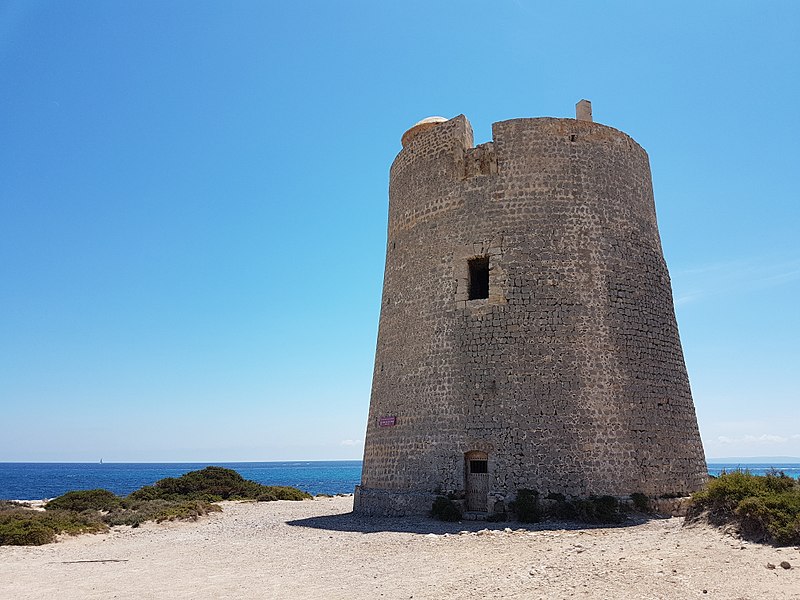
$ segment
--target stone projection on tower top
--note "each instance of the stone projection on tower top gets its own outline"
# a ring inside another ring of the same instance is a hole
[[[356,488],[354,511],[369,514],[409,514],[429,512],[436,493],[453,493],[471,511],[491,513],[514,498],[519,488],[571,495],[687,494],[703,486],[706,467],[674,312],[670,282],[657,227],[648,155],[628,134],[594,122],[588,100],[577,104],[577,119],[525,118],[494,123],[492,141],[474,147],[472,129],[466,117],[424,119],[407,131],[390,173],[388,235],[383,293],[361,485]]]

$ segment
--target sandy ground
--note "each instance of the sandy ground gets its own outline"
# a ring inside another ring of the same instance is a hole
[[[193,523],[148,524],[136,529],[122,527],[105,534],[70,537],[43,547],[0,547],[0,599],[5,600],[42,599],[174,598],[211,599],[238,598],[395,599],[458,598],[650,598],[800,599],[800,548],[780,549],[742,542],[705,526],[683,527],[683,518],[659,519],[612,528],[570,528],[562,523],[520,529],[518,524],[442,523],[424,518],[357,518],[351,514],[351,496],[300,502],[223,503],[224,511]],[[783,560],[793,565],[788,571],[779,566]]]

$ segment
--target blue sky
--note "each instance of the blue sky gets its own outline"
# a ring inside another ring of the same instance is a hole
[[[383,274],[388,172],[404,130],[426,115],[469,116],[479,143],[490,139],[492,121],[529,116],[573,117],[576,100],[592,99],[595,120],[629,132],[650,154],[662,240],[673,282],[679,324],[707,456],[800,455],[800,395],[798,391],[800,267],[798,169],[800,50],[800,4],[793,2],[400,2],[49,2],[0,0],[0,448],[0,460],[210,461],[361,458]]]

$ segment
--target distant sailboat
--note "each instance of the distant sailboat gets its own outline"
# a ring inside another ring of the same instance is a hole
[[[103,464],[103,459],[101,458],[99,462],[99,464]]]

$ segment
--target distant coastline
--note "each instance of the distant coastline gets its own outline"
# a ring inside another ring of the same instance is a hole
[[[753,464],[761,464],[774,463],[789,464],[800,464],[800,457],[782,456],[765,456],[763,457],[733,457],[711,458],[706,458],[706,462],[709,464],[726,464],[730,463]]]

